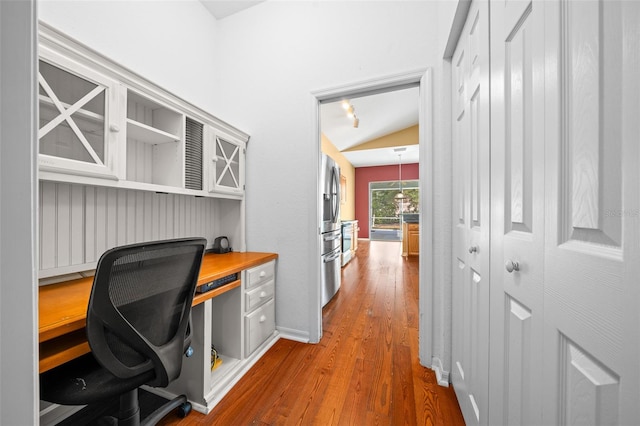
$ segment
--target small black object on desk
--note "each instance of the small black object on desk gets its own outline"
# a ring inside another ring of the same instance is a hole
[[[211,250],[212,253],[222,254],[223,253],[227,253],[232,251],[228,238],[225,236],[222,236],[215,238],[214,242],[213,247]]]

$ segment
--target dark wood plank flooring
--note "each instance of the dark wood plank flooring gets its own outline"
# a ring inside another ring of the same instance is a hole
[[[170,416],[161,424],[168,425],[458,425],[464,424],[453,389],[439,386],[432,371],[420,365],[418,359],[418,258],[402,259],[400,243],[394,242],[360,240],[356,257],[342,270],[342,288],[323,310],[323,338],[319,344],[307,344],[281,339],[275,344],[207,416],[194,412],[182,420]]]

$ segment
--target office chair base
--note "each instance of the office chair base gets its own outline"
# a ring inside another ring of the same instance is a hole
[[[135,389],[153,379],[155,371],[151,370],[142,375],[124,380],[118,378],[99,365],[91,352],[40,375],[40,396],[42,400],[65,405],[80,405],[100,403],[107,399],[127,394],[131,389]]]
[[[187,400],[186,395],[180,395],[169,401],[157,409],[143,420],[140,424],[144,426],[154,425],[171,412],[178,409],[177,413],[182,419],[191,412],[191,404]]]

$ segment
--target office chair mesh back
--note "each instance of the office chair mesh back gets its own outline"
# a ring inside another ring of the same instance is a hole
[[[188,244],[176,247],[174,242],[155,243],[141,247],[137,245],[116,249],[111,253],[106,253],[99,262],[87,314],[87,333],[89,342],[96,359],[116,376],[122,378],[132,377],[155,368],[155,379],[148,384],[155,386],[165,386],[180,375],[182,353],[189,342],[187,334],[190,311],[200,266],[200,262],[206,241],[200,245]]]

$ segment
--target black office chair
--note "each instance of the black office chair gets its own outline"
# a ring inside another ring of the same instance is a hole
[[[188,238],[136,244],[114,248],[104,253],[98,263],[88,306],[86,332],[92,352],[40,375],[40,395],[43,400],[65,405],[104,405],[107,400],[120,396],[120,409],[116,420],[119,425],[140,425],[140,413],[138,399],[138,388],[145,384],[156,387],[165,387],[180,375],[183,353],[190,357],[190,319],[191,307],[206,242],[204,238]],[[142,424],[154,424],[177,407],[185,417],[192,409],[185,396],[181,395],[153,412]]]

